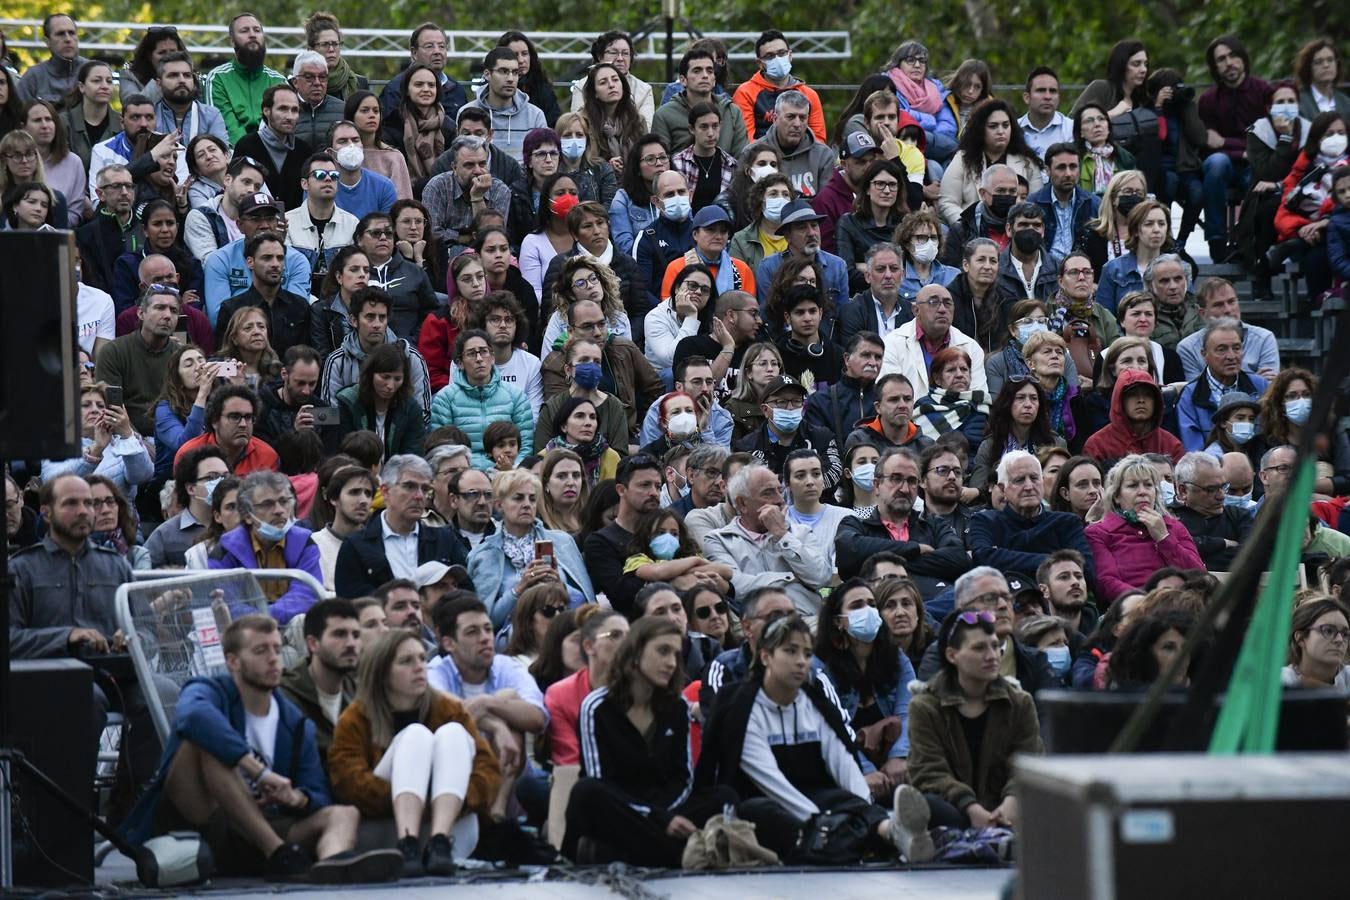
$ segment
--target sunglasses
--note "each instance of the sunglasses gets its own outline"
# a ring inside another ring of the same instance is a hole
[[[992,624],[996,621],[993,613],[988,611],[966,611],[961,613],[956,618],[956,622],[972,626],[982,623]]]
[[[720,601],[711,606],[696,608],[695,613],[696,617],[701,620],[705,620],[711,618],[714,614],[721,615],[726,615],[728,611],[728,604],[724,601]]]
[[[545,617],[550,619],[561,613],[566,611],[566,607],[550,605],[545,605],[537,611]]]
[[[312,170],[309,174],[309,178],[322,182],[327,181],[337,181],[341,175],[335,170]]]

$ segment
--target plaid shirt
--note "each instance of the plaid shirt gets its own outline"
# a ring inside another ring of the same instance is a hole
[[[694,156],[694,149],[692,145],[672,156],[671,167],[685,177],[691,198],[696,191],[701,177],[701,170]],[[736,159],[719,147],[715,151],[721,162],[719,193],[728,189],[737,164]]]

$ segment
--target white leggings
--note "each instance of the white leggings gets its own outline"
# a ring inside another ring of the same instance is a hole
[[[448,794],[463,800],[466,795],[477,747],[473,738],[461,724],[452,722],[442,725],[434,734],[426,726],[418,723],[408,726],[398,733],[374,770],[374,775],[391,782],[391,795],[394,799],[403,794],[411,794],[426,801]]]

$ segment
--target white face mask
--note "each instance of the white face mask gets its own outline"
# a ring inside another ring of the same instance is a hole
[[[335,155],[336,160],[339,166],[348,171],[354,171],[362,168],[364,160],[364,152],[361,146],[353,144],[348,144],[338,149]]]
[[[671,417],[668,421],[668,431],[671,436],[682,439],[693,435],[697,430],[697,421],[693,412],[680,412]]]
[[[912,247],[911,252],[912,256],[921,263],[930,263],[935,259],[938,254],[938,242],[930,240],[920,244],[916,244]]]
[[[768,175],[777,173],[778,169],[777,165],[772,163],[758,163],[751,168],[750,172],[750,176],[754,182],[758,182]]]
[[[1347,135],[1343,134],[1329,134],[1324,136],[1320,143],[1319,148],[1323,156],[1331,158],[1338,158],[1346,153],[1347,145]]]

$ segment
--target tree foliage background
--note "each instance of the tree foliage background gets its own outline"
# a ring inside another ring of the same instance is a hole
[[[1203,51],[1210,38],[1229,32],[1240,35],[1252,54],[1255,73],[1270,78],[1291,75],[1295,51],[1311,37],[1324,33],[1344,47],[1350,31],[1343,0],[1301,0],[1295,4],[1262,0],[1234,0],[1206,5],[1180,0],[1141,0],[1125,4],[1085,4],[1075,0],[958,0],[946,3],[900,3],[890,0],[748,0],[683,0],[679,14],[700,30],[849,30],[853,41],[853,58],[840,62],[799,62],[794,69],[811,83],[855,83],[881,67],[900,40],[916,38],[930,47],[932,71],[942,78],[968,56],[983,59],[992,67],[995,83],[1020,84],[1033,66],[1045,64],[1055,67],[1064,83],[1083,83],[1102,75],[1109,46],[1122,37],[1140,38],[1150,51],[1150,68],[1169,66],[1179,69],[1192,84],[1208,84]],[[299,25],[312,9],[328,8],[348,27],[408,28],[428,18],[453,29],[600,31],[610,28],[636,29],[660,21],[661,0],[494,0],[490,3],[417,0],[314,0],[313,4],[281,0],[248,0],[237,7],[254,9],[268,25]],[[236,10],[207,0],[157,0],[153,3],[103,0],[80,7],[80,18],[112,21],[222,23]],[[60,5],[36,0],[6,0],[6,15],[39,17]],[[663,64],[639,64],[639,76],[664,81]],[[384,78],[393,72],[363,61],[356,68],[373,77]],[[750,76],[749,63],[733,64],[733,75],[739,80]],[[676,27],[677,46],[688,39],[686,29]],[[556,80],[562,73],[556,64],[548,68]],[[827,103],[843,103],[837,93]]]

